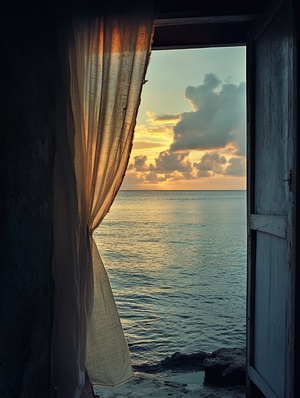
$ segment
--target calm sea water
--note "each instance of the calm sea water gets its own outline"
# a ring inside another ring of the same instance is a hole
[[[190,354],[202,351],[210,352],[221,347],[245,347],[246,245],[246,191],[119,191],[111,210],[95,233],[95,239],[109,276],[122,323],[129,345],[134,365],[155,364],[176,352]]]

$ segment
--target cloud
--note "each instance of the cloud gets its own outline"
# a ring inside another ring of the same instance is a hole
[[[144,182],[144,178],[133,171],[131,171],[128,169],[127,168],[126,174],[124,180],[123,186],[133,187]]]
[[[245,175],[245,157],[233,157],[228,160],[223,155],[216,151],[212,152],[208,152],[203,155],[199,162],[192,163],[189,159],[189,152],[180,153],[168,151],[161,152],[154,162],[149,165],[147,163],[147,156],[140,155],[134,157],[134,162],[130,164],[126,178],[126,184],[157,184],[167,182],[185,180],[197,180],[204,178],[213,177],[217,175],[222,176],[235,176],[237,177]]]
[[[148,121],[149,122],[153,124],[156,123],[170,123],[174,124],[175,123],[179,120],[180,116],[180,114],[168,114],[156,115],[154,111],[150,110],[151,111],[147,111]]]
[[[227,161],[225,157],[220,155],[217,151],[215,151],[211,153],[207,153],[200,159],[202,160],[198,163],[194,163],[193,166],[197,171],[197,176],[200,177],[205,177],[216,174],[222,174],[223,172],[223,167],[222,167]]]
[[[144,155],[134,156],[134,162],[129,165],[128,170],[130,173],[135,172],[138,176],[138,182],[152,183],[157,184],[168,180],[172,181],[186,179],[192,179],[196,178],[192,175],[193,168],[191,163],[188,159],[189,152],[181,153],[176,153],[168,151],[162,151],[157,158],[154,159],[154,165],[152,162],[149,166],[147,163],[148,158]]]
[[[203,150],[210,150],[223,149],[230,145],[234,145],[234,153],[238,155],[245,155],[245,83],[240,83],[240,85],[228,84],[222,84],[216,75],[211,74],[207,74],[204,79],[204,83],[197,87],[187,87],[185,95],[193,110],[192,112],[183,112],[179,121],[173,128],[173,142],[170,147],[170,151]]]
[[[167,177],[162,175],[157,174],[155,171],[150,171],[150,172],[144,175],[144,181],[150,183],[157,184],[161,182],[163,182],[167,180]]]
[[[140,141],[135,141],[133,149],[144,153],[133,157],[129,166],[126,181],[130,186],[146,186],[177,181],[194,180],[211,177],[245,176],[245,84],[234,85],[228,82],[223,84],[217,76],[212,74],[207,74],[204,79],[203,84],[197,87],[187,87],[185,95],[193,110],[180,114],[166,114],[156,115],[154,111],[148,111],[148,126],[138,126],[137,132]],[[161,151],[153,160],[154,147]],[[197,150],[200,156],[199,161],[195,161],[197,157]],[[169,144],[171,136],[174,142]],[[168,150],[162,150],[168,146]]]
[[[142,171],[147,171],[149,168],[146,163],[147,159],[147,156],[144,155],[134,156],[134,163],[130,165],[130,169],[134,168],[135,170],[139,172]]]
[[[163,174],[169,174],[174,172],[187,173],[191,172],[192,168],[192,164],[188,159],[189,152],[181,153],[170,152],[169,150],[160,152],[158,157],[154,159],[154,164],[147,165],[147,161],[148,159],[146,155],[140,155],[134,157],[134,161],[129,165],[128,169],[131,170],[135,169],[136,172],[144,172],[151,171],[152,173]]]
[[[168,150],[166,151],[160,152],[159,156],[155,160],[155,165],[150,165],[151,170],[161,173],[168,173],[176,171],[183,172],[190,172],[192,168],[191,162],[187,158],[190,152],[180,153],[171,152]]]
[[[241,176],[245,176],[246,168],[246,161],[244,157],[237,157],[233,158],[230,158],[228,162],[229,164],[226,169],[225,172],[226,175]]]

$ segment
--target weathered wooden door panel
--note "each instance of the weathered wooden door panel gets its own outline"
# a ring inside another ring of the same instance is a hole
[[[293,57],[292,0],[275,1],[266,14],[254,28],[248,44],[248,102],[249,106],[248,147],[248,210],[249,228],[248,263],[247,370],[249,379],[248,396],[252,398],[257,397],[250,391],[253,384],[268,398],[293,397],[293,284],[291,268],[294,233],[293,226],[294,206],[292,177],[294,173],[294,134],[293,115],[291,103],[294,93],[292,79],[294,64]]]
[[[256,370],[271,387],[278,396],[283,396],[284,388],[285,344],[286,336],[285,323],[286,289],[286,240],[263,232],[257,232],[256,252],[257,250],[256,264],[255,303],[254,326],[255,343],[254,346],[254,361],[253,366]]]

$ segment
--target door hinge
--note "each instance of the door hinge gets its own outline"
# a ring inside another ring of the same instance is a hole
[[[292,170],[289,171],[289,175],[288,179],[283,180],[284,182],[288,182],[289,188],[290,192],[291,191],[292,181]]]

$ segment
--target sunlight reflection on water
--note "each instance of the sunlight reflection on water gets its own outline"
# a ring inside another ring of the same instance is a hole
[[[94,235],[105,266],[108,272],[123,326],[135,363],[155,362],[175,352],[192,353],[202,350],[209,351],[225,346],[245,346],[246,247],[246,195],[244,191],[120,191],[110,212]]]

